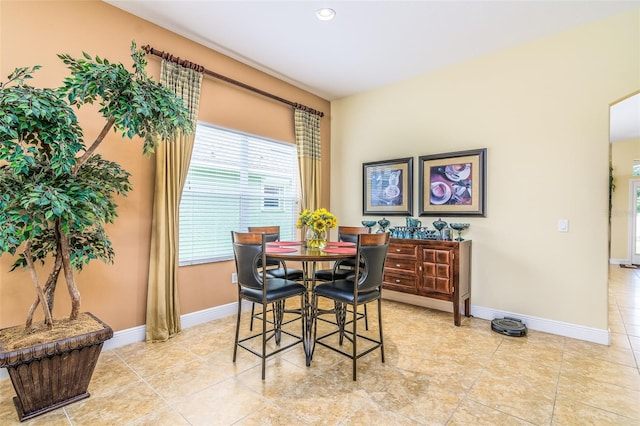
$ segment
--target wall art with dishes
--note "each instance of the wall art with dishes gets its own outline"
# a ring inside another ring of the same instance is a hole
[[[486,148],[481,149],[422,156],[419,157],[419,216],[486,216]]]
[[[411,215],[413,210],[413,158],[403,158],[391,160],[363,163],[363,215]]]

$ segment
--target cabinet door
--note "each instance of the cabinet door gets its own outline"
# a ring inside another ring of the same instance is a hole
[[[422,248],[422,277],[420,290],[431,294],[435,293],[444,296],[448,296],[452,295],[453,263],[454,254],[452,250],[443,249]]]

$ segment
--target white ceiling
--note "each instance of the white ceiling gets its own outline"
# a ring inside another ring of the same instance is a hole
[[[277,1],[103,0],[108,3],[281,79],[328,100],[333,100],[379,87],[526,42],[634,9],[640,8],[640,0],[571,0],[537,1],[522,0],[500,1],[473,0],[467,1],[407,1],[397,0],[375,1],[297,0]],[[622,115],[636,120],[635,127],[627,118],[619,126],[636,131],[640,139],[640,99],[637,106],[619,107]],[[319,21],[314,14],[320,7],[332,7],[336,12],[336,18],[328,22]],[[139,44],[149,44],[161,51],[165,47],[154,45],[153,40],[137,40]],[[197,63],[200,58],[185,58]]]

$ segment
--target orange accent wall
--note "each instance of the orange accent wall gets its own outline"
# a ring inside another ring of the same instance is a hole
[[[78,57],[85,51],[126,65],[130,64],[130,44],[134,39],[140,47],[146,44],[200,64],[209,69],[295,102],[302,103],[325,113],[322,123],[323,167],[323,205],[329,207],[330,105],[327,101],[157,26],[97,0],[83,1],[0,1],[0,78],[2,82],[15,67],[42,65],[31,84],[42,86],[58,87],[68,72],[56,55],[64,52]],[[119,218],[108,229],[116,254],[115,263],[110,266],[95,261],[76,276],[82,296],[82,310],[92,312],[109,324],[117,331],[145,324],[145,318],[153,188],[154,160],[142,155],[142,141],[123,139],[111,132],[98,151],[106,158],[118,162],[132,174],[133,190],[128,197],[119,199]],[[203,82],[199,120],[283,141],[294,142],[293,113],[289,106],[206,76]],[[179,268],[179,293],[182,315],[236,301],[236,288],[229,280],[235,268],[233,261]],[[28,272],[19,270],[9,273],[12,257],[4,254],[0,259],[0,328],[22,323],[35,294]],[[87,141],[91,143],[104,124],[93,108],[85,108],[78,113]],[[68,315],[69,309],[64,281],[60,279],[54,315],[60,317]],[[149,54],[147,71],[157,80],[159,76],[160,59]]]

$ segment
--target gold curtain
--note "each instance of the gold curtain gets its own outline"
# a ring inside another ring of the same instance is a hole
[[[178,228],[179,204],[190,161],[195,136],[195,132],[190,135],[180,134],[174,141],[164,141],[156,147],[156,169],[148,287],[146,325],[146,341],[165,341],[177,334],[181,329],[177,279],[178,257]],[[177,96],[183,99],[185,106],[189,109],[194,126],[197,118],[201,85],[203,74],[163,59],[161,69],[160,83],[174,91]]]
[[[320,208],[321,198],[321,148],[320,125],[320,116],[298,108],[294,108],[294,114],[295,136],[298,149],[298,158],[299,164],[301,189],[302,193],[301,211],[305,209],[313,210]]]

